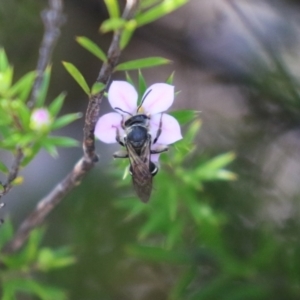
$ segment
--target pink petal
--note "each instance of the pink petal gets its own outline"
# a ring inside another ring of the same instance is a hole
[[[125,112],[130,113],[136,113],[138,95],[136,91],[132,85],[125,81],[113,81],[110,86],[108,92],[108,98],[109,102],[113,109],[119,108]],[[116,110],[120,113],[123,113],[119,110]]]
[[[165,111],[171,106],[174,100],[174,86],[164,83],[158,83],[150,86],[146,91],[143,97],[147,96],[146,97],[142,106],[144,109],[145,113],[150,114],[154,114]]]
[[[95,131],[95,136],[100,140],[103,142],[108,143],[116,143],[116,131],[118,128],[121,136],[122,138],[123,134],[123,129],[121,128],[122,116],[117,113],[113,112],[104,115],[100,117],[96,124]]]
[[[159,161],[160,153],[158,154],[151,154],[150,159],[153,163],[157,164]]]
[[[161,133],[157,141],[157,143],[165,145],[168,145],[173,143],[181,139],[182,139],[181,131],[180,126],[178,122],[174,117],[167,114],[155,114],[157,115],[151,116],[150,123],[150,129],[153,141],[156,137],[159,127],[161,116],[162,115],[162,122]]]

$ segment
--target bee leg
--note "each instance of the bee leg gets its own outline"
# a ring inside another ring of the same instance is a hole
[[[120,150],[116,152],[113,154],[114,159],[115,158],[128,158],[128,152],[125,150]]]
[[[124,117],[122,114],[122,118],[121,125],[122,129],[125,130],[125,122]]]
[[[121,139],[120,133],[118,128],[116,128],[116,140],[120,145],[124,147],[125,146],[123,141]]]
[[[161,114],[161,118],[160,119],[158,131],[157,130],[156,136],[153,141],[153,144],[155,144],[160,136],[162,131],[162,118],[163,114]]]
[[[169,147],[168,149],[168,146],[164,145],[160,145],[162,146],[158,146],[154,149],[151,149],[150,152],[152,154],[158,154],[163,152],[168,151]]]

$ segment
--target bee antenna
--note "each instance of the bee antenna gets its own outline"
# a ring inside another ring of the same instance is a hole
[[[152,90],[151,88],[144,96],[141,101],[140,105],[138,106],[137,111],[139,111],[139,110],[143,104],[146,98]]]
[[[122,112],[130,115],[130,116],[134,116],[132,114],[126,111],[125,111],[118,107],[113,108],[116,110],[118,110]]]

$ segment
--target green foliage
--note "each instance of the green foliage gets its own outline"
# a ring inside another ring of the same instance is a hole
[[[9,152],[14,153],[16,149],[20,147],[23,151],[25,157],[22,163],[24,166],[32,160],[42,147],[52,155],[57,155],[56,146],[73,146],[78,144],[76,141],[66,137],[60,137],[56,139],[49,135],[52,131],[67,125],[81,117],[81,114],[69,114],[57,118],[64,102],[65,94],[61,94],[50,103],[48,109],[45,105],[50,82],[51,72],[51,67],[47,68],[42,78],[41,87],[37,94],[37,101],[34,108],[30,109],[26,104],[36,76],[35,72],[30,72],[26,74],[13,85],[13,70],[8,61],[3,48],[0,52],[0,141],[0,148]],[[0,171],[4,173],[9,172],[7,167],[0,161]]]
[[[131,38],[135,30],[139,27],[150,23],[155,21],[160,18],[174,11],[180,7],[188,2],[188,0],[149,0],[141,1],[139,7],[139,13],[135,16],[128,20],[123,19],[120,15],[118,1],[114,0],[106,0],[105,3],[107,7],[110,17],[102,23],[99,29],[101,33],[106,33],[112,31],[117,31],[121,30],[120,48],[124,49],[130,41]]]
[[[101,50],[99,46],[92,41],[86,37],[77,37],[76,40],[79,44],[97,57],[98,57],[101,61],[106,62],[107,60],[106,54]]]
[[[76,67],[71,63],[67,62],[63,62],[63,64],[66,69],[69,73],[79,85],[87,95],[90,95],[90,89],[84,77]]]
[[[168,154],[161,154],[161,169],[154,179],[154,190],[150,202],[146,205],[135,198],[117,201],[115,206],[127,210],[127,220],[140,218],[144,221],[138,232],[139,245],[129,245],[126,249],[127,253],[140,259],[152,261],[156,263],[167,263],[173,265],[179,265],[183,267],[183,271],[172,291],[173,299],[187,299],[194,296],[187,287],[198,277],[195,267],[199,262],[199,255],[189,251],[189,231],[195,234],[194,243],[199,249],[193,249],[200,252],[202,247],[206,247],[205,256],[211,253],[227,256],[228,265],[224,266],[229,274],[235,274],[235,267],[230,264],[232,257],[228,254],[221,235],[221,229],[226,220],[225,215],[213,210],[208,199],[203,192],[206,181],[231,180],[237,179],[235,174],[225,169],[235,158],[234,153],[227,153],[205,160],[197,155],[195,140],[198,134],[201,123],[196,112],[188,110],[183,110],[171,113],[183,124],[189,123],[183,138],[172,147]],[[200,292],[196,289],[198,297],[204,297]],[[139,74],[140,81],[143,76]],[[145,85],[141,84],[143,90]]]
[[[120,18],[110,18],[112,19],[105,20],[101,25],[99,29],[102,33],[106,33],[111,31],[115,31],[124,28],[127,22],[124,19]]]
[[[40,246],[44,230],[40,228],[31,232],[27,243],[20,252],[13,254],[7,254],[2,251],[5,244],[12,239],[14,233],[11,221],[7,220],[0,228],[0,263],[5,266],[0,271],[0,282],[3,294],[1,299],[10,300],[17,299],[17,294],[22,293],[29,295],[35,296],[43,300],[51,300],[55,299],[62,300],[67,299],[66,294],[63,290],[53,287],[48,286],[41,282],[40,283],[36,277],[36,273],[46,273],[54,270],[71,266],[75,261],[74,255],[72,256],[70,248],[62,248],[55,250],[49,248],[45,248]]]
[[[188,0],[165,0],[158,3],[157,2],[159,1],[148,1],[147,0],[146,5],[142,6],[142,8],[148,8],[150,5],[150,8],[146,10],[141,12],[136,18],[137,26],[142,26],[151,23],[167,14],[171,13],[172,12],[188,2]]]
[[[48,91],[49,86],[50,82],[51,72],[51,67],[48,66],[45,71],[43,75],[43,79],[42,82],[41,87],[38,92],[36,107],[40,107],[44,106],[44,105]]]
[[[115,71],[123,71],[136,70],[140,69],[153,67],[167,64],[171,63],[171,61],[167,59],[160,57],[148,57],[150,58],[139,59],[126,62],[120,64],[116,66]]]
[[[178,122],[182,125],[183,125],[189,122],[198,116],[199,112],[192,110],[179,110],[177,111],[173,111],[168,114],[172,115],[175,119],[176,118]]]
[[[119,17],[120,13],[118,2],[117,0],[104,0],[105,3],[109,14],[110,19],[117,18]]]

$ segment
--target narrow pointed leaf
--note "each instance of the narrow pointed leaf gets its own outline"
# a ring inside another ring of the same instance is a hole
[[[177,252],[173,251],[169,251],[159,248],[155,247],[139,246],[132,245],[126,247],[126,252],[135,257],[152,261],[161,262],[166,262],[174,264],[183,264],[188,263],[190,262],[190,258],[184,253]]]
[[[64,93],[62,93],[56,97],[49,106],[49,111],[53,118],[54,117],[60,112],[60,111],[64,102],[64,101],[66,94]]]
[[[161,0],[143,0],[142,2],[141,0],[140,7],[143,10],[145,10],[156,4],[159,4],[157,3],[161,2]]]
[[[138,105],[140,105],[141,100],[147,88],[147,85],[145,79],[142,74],[140,70],[139,69],[138,76],[138,82],[139,86],[138,91],[139,98],[138,101]]]
[[[118,18],[120,15],[120,11],[119,7],[118,2],[117,0],[104,0],[106,6],[109,14],[110,18]]]
[[[137,24],[135,20],[129,20],[125,25],[121,36],[120,43],[120,48],[123,50],[128,44],[129,43],[134,32],[137,27]]]
[[[94,95],[98,94],[99,93],[105,89],[106,87],[106,85],[101,82],[97,82],[95,83],[94,83],[91,90],[91,94]]]
[[[134,85],[133,81],[129,73],[127,72],[125,72],[126,77],[126,81],[128,81],[131,85],[135,86]]]
[[[171,84],[172,85],[174,80],[175,72],[176,71],[172,72],[172,73],[168,78],[166,81],[166,83]]]
[[[64,127],[76,120],[82,117],[82,113],[75,113],[73,114],[69,114],[61,117],[56,120],[51,127],[53,131],[59,128]]]
[[[190,110],[179,110],[171,112],[169,114],[176,118],[177,121],[182,125],[187,123],[191,121],[197,117],[199,113],[198,111]]]
[[[38,94],[36,104],[37,107],[41,107],[43,106],[46,99],[46,98],[48,91],[51,75],[51,66],[48,66],[45,71],[43,75],[42,83],[38,92]]]
[[[4,49],[2,48],[0,48],[0,72],[5,72],[9,67],[9,62]]]
[[[90,90],[88,85],[82,74],[80,72],[72,63],[67,62],[63,62],[63,64],[66,69],[69,73],[75,80],[87,95],[90,95]]]
[[[79,144],[80,143],[76,140],[72,138],[66,137],[48,137],[48,142],[53,144],[54,145],[62,147],[77,147]]]
[[[123,63],[120,64],[116,66],[115,71],[138,70],[136,69],[139,69],[148,68],[171,63],[171,61],[167,59],[160,57],[148,57],[150,58],[139,59],[130,61]]]
[[[10,219],[6,219],[4,223],[4,224],[1,225],[0,243],[0,249],[11,239],[14,233],[14,231],[12,223]]]
[[[80,36],[82,37],[77,37],[76,40],[79,44],[97,57],[102,61],[105,62],[107,61],[107,58],[105,54],[98,45],[86,37]]]
[[[114,19],[109,19],[105,21],[101,24],[100,29],[99,27],[100,32],[105,33],[112,31],[115,31],[120,29],[124,27],[126,23],[126,22],[124,19],[120,18],[112,18]]]
[[[58,153],[57,149],[55,145],[52,145],[54,144],[50,142],[50,144],[47,140],[42,142],[42,147],[44,147],[44,148],[52,157],[56,158],[58,157]]]
[[[136,21],[139,27],[144,25],[152,22],[172,12],[181,6],[187,3],[189,1],[187,0],[166,0],[161,3],[157,5],[145,12],[136,17]]]
[[[19,99],[20,99],[24,102],[26,101],[32,88],[33,83],[35,78],[36,78],[36,73],[37,72],[33,71],[26,74],[21,78],[11,87],[9,91],[9,95],[13,96],[17,95]]]

